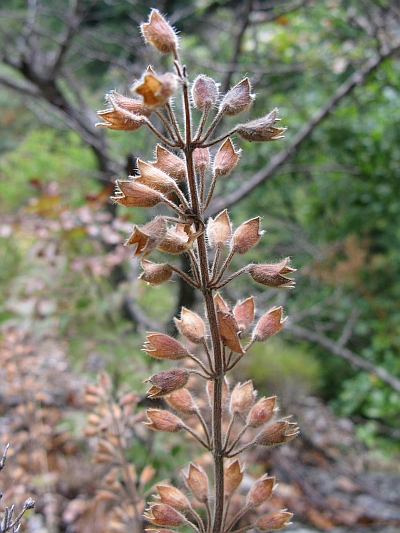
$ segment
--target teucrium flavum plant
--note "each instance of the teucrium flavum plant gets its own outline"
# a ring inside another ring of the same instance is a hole
[[[163,432],[188,432],[212,454],[214,469],[212,477],[199,464],[191,463],[183,475],[190,497],[174,487],[163,483],[157,486],[158,494],[145,513],[145,518],[159,531],[184,525],[196,532],[207,533],[243,532],[255,527],[262,531],[280,530],[289,523],[291,514],[285,510],[264,514],[254,521],[254,510],[269,499],[274,487],[274,479],[265,475],[252,487],[241,510],[232,516],[229,510],[230,500],[242,481],[243,467],[236,456],[255,445],[271,446],[282,444],[298,435],[298,426],[287,418],[276,418],[275,397],[257,399],[251,380],[231,386],[226,377],[255,342],[263,342],[282,328],[285,321],[281,307],[275,307],[262,314],[250,333],[255,314],[253,297],[237,302],[232,310],[218,291],[241,274],[248,274],[257,283],[276,288],[292,288],[295,282],[286,275],[294,271],[287,259],[275,264],[249,264],[237,272],[229,273],[229,267],[234,254],[246,254],[257,245],[263,233],[258,216],[244,222],[233,231],[227,210],[206,221],[204,214],[211,200],[217,180],[226,178],[236,166],[241,154],[235,149],[231,136],[237,135],[246,141],[269,141],[281,139],[285,128],[278,126],[277,108],[257,120],[238,124],[228,132],[212,137],[216,127],[224,116],[235,116],[249,108],[254,100],[249,79],[245,78],[223,95],[219,95],[219,86],[212,78],[199,74],[191,84],[179,58],[177,33],[157,10],[152,10],[148,22],[140,26],[146,42],[162,53],[174,55],[174,71],[160,74],[149,67],[132,91],[138,96],[130,99],[115,92],[106,95],[110,107],[97,113],[105,121],[97,125],[111,129],[131,131],[147,126],[158,138],[155,162],[138,161],[139,176],[117,181],[117,190],[113,200],[121,205],[146,208],[162,204],[170,210],[167,216],[160,214],[143,226],[136,226],[126,244],[133,247],[134,255],[140,257],[143,270],[140,279],[157,286],[176,274],[201,293],[204,302],[205,318],[185,307],[174,321],[183,342],[163,333],[148,332],[143,350],[157,359],[179,361],[176,367],[159,372],[147,379],[150,384],[148,393],[151,398],[164,397],[171,409],[148,409],[148,428]],[[203,382],[202,388],[213,413],[210,421],[186,386],[193,375]],[[187,253],[191,266],[190,272],[184,272],[173,264],[173,255]],[[183,124],[179,120],[171,101],[181,91]],[[161,264],[148,260],[153,250],[165,252],[167,259]],[[236,524],[251,510],[248,526],[236,529]],[[194,107],[202,113],[199,124],[194,128],[192,111]],[[151,119],[155,115],[163,125],[163,133],[159,132]],[[252,438],[243,439],[244,433],[254,431]],[[205,512],[197,513],[199,501]],[[198,424],[188,423],[197,418]],[[192,361],[185,366],[184,359]]]

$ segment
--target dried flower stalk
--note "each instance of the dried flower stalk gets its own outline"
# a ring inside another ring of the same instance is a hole
[[[165,484],[157,486],[156,502],[151,502],[144,516],[155,528],[146,531],[164,531],[185,525],[197,533],[217,533],[242,532],[256,527],[263,531],[282,530],[289,522],[292,513],[282,510],[261,516],[244,527],[234,530],[236,523],[251,509],[257,508],[270,498],[275,485],[274,479],[265,475],[251,489],[241,510],[232,517],[229,511],[230,500],[243,479],[243,468],[236,456],[252,446],[274,446],[291,440],[299,434],[298,426],[287,418],[276,419],[276,397],[256,399],[257,394],[251,381],[239,383],[230,391],[226,375],[247,353],[254,342],[263,342],[282,328],[286,320],[281,307],[274,307],[262,314],[245,343],[246,333],[251,327],[255,316],[254,297],[238,301],[232,310],[217,291],[242,274],[248,274],[256,283],[275,288],[292,288],[295,282],[287,275],[294,271],[287,258],[278,263],[257,265],[252,263],[234,273],[226,274],[235,255],[245,254],[258,244],[263,234],[259,215],[233,229],[226,209],[207,222],[205,213],[219,178],[226,179],[238,163],[241,151],[234,148],[232,136],[236,134],[246,141],[264,142],[280,139],[286,128],[278,126],[277,109],[258,119],[240,125],[213,139],[213,131],[224,116],[236,116],[249,108],[254,100],[250,80],[246,77],[220,98],[217,82],[202,74],[190,84],[185,66],[181,64],[178,51],[179,40],[175,31],[157,10],[152,10],[148,22],[140,26],[145,40],[159,52],[173,55],[174,71],[159,75],[149,67],[133,90],[139,98],[130,99],[114,92],[107,97],[111,107],[98,113],[104,120],[102,127],[132,131],[146,125],[162,143],[156,146],[156,161],[150,162],[138,161],[139,176],[118,182],[114,201],[128,207],[153,207],[162,203],[172,211],[168,217],[160,215],[142,227],[135,227],[126,244],[135,246],[133,254],[141,257],[143,271],[140,278],[152,285],[158,285],[177,275],[201,293],[205,309],[205,319],[192,310],[184,308],[174,322],[182,338],[181,342],[163,333],[149,332],[143,350],[153,357],[179,362],[177,367],[157,373],[146,380],[152,384],[148,392],[150,398],[165,397],[167,403],[177,414],[165,409],[149,409],[147,427],[160,432],[187,432],[213,454],[214,471],[212,477],[199,465],[191,462],[183,477],[192,498],[187,498],[179,489]],[[204,394],[208,397],[212,415],[210,421],[188,389],[189,378],[194,374],[204,381]],[[146,258],[156,250],[172,255],[187,254],[191,264],[191,272],[184,272],[167,260],[159,264],[151,262]],[[183,125],[179,121],[171,102],[178,90],[182,93]],[[159,132],[150,120],[153,113],[161,119],[166,133]],[[193,107],[202,112],[195,134],[192,114]],[[192,354],[189,342],[203,348],[203,357]],[[201,518],[191,502],[196,501],[205,508]],[[187,357],[194,361],[188,369],[182,366]],[[217,146],[212,162],[209,148]],[[242,439],[245,433],[254,431],[250,438]],[[213,119],[208,118],[213,108],[217,108]],[[178,187],[183,180],[185,187]]]

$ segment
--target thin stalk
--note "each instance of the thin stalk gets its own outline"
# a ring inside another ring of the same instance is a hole
[[[198,288],[200,288],[201,284],[200,271],[199,273],[197,257],[193,251],[194,250],[187,250],[190,259],[191,265],[192,270],[195,281],[198,285]]]
[[[204,135],[201,139],[197,140],[199,144],[203,145],[203,144],[206,140],[211,134],[221,119],[223,115],[223,113],[221,109],[215,116],[212,122]]]
[[[209,447],[210,445],[210,436],[208,427],[200,411],[200,410],[196,412],[196,416],[198,417],[201,424],[203,428],[207,441]]]
[[[199,139],[202,133],[208,117],[211,106],[209,105],[204,109],[198,129],[193,139],[193,142],[197,142]]]
[[[170,264],[171,269],[175,272],[182,278],[190,285],[197,289],[199,288],[199,285],[193,280],[187,274],[177,267],[174,266]]]
[[[227,431],[226,432],[224,441],[223,445],[223,449],[225,450],[227,446],[230,436],[236,418],[235,414],[232,414]]]
[[[190,358],[200,366],[204,371],[207,375],[207,379],[209,379],[212,375],[212,374],[206,367],[202,362],[202,361],[192,354],[191,355],[190,353],[188,357]],[[203,378],[205,376],[201,374],[200,374]],[[193,372],[195,371],[190,371]]]
[[[219,283],[225,271],[233,257],[235,253],[234,251],[230,251],[229,255],[227,257],[222,265],[217,278],[214,282],[213,284],[214,286]]]
[[[188,426],[187,426],[183,424],[181,428],[185,430],[189,433],[204,447],[208,450],[210,450],[210,448],[208,444]]]
[[[189,509],[190,514],[194,517],[194,518],[196,522],[199,526],[202,533],[206,533],[205,530],[205,528],[203,522],[201,518],[195,510],[191,507]]]
[[[213,284],[213,288],[216,289],[220,289],[222,288],[229,283],[234,279],[247,271],[247,267],[248,266],[244,267],[227,278],[222,282],[217,284]]]
[[[206,210],[211,201],[215,188],[218,177],[214,174],[213,175],[212,182],[211,182],[207,197],[207,198],[204,204],[204,211]]]
[[[218,266],[222,248],[217,248],[215,252],[215,253],[211,270],[211,276],[210,283],[213,283],[214,279],[216,275],[217,268]]]
[[[183,141],[176,117],[176,116],[169,101],[166,105],[167,112],[173,127],[177,140],[177,144],[182,145]]]
[[[239,441],[248,428],[249,427],[248,424],[246,424],[239,433],[231,444],[228,450],[225,447],[226,453],[230,453]],[[226,438],[225,445],[226,446],[228,445],[228,441]]]
[[[207,143],[202,144],[202,148],[203,146],[205,148],[210,147],[220,142],[225,140],[227,138],[236,133],[236,128],[233,129],[229,131],[230,132],[225,133],[219,137],[218,137]]]
[[[166,118],[164,116],[159,110],[155,109],[153,112],[158,116],[163,123],[171,138],[175,143],[178,143],[179,142],[179,138],[176,137],[174,131],[171,129],[170,124]]]
[[[171,147],[177,147],[178,145],[177,143],[173,142],[168,139],[157,130],[149,120],[146,120],[145,124],[146,124],[153,133],[163,142]]]
[[[206,354],[210,369],[211,372],[214,373],[214,370],[210,352],[208,346],[207,341],[204,339],[202,343],[203,346]]]
[[[224,533],[229,533],[229,532],[237,521],[249,510],[250,506],[246,504],[240,511],[236,513],[229,523],[227,527],[224,529]]]

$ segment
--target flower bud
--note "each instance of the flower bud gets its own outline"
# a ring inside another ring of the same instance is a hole
[[[230,138],[227,138],[221,146],[218,151],[214,159],[213,168],[213,172],[216,177],[224,177],[228,175],[236,166],[240,157],[241,150],[235,151],[233,144]]]
[[[152,9],[150,14],[148,23],[142,23],[140,27],[145,41],[162,53],[172,53],[176,56],[178,45],[178,38],[175,31],[172,27],[159,12],[157,9]]]
[[[150,164],[154,167],[160,169],[178,182],[186,179],[186,166],[183,160],[177,156],[161,146],[162,145],[157,144],[156,149],[156,161]]]
[[[293,514],[285,510],[281,510],[276,512],[270,513],[259,518],[255,524],[255,527],[261,531],[261,532],[279,530],[284,528],[292,522],[288,522],[293,515]]]
[[[118,188],[116,191],[116,196],[110,198],[118,203],[127,207],[145,207],[143,208],[153,207],[163,201],[164,197],[161,193],[142,184],[138,183],[134,180],[128,181],[123,181],[117,180],[116,184]]]
[[[257,507],[261,505],[267,501],[271,497],[275,484],[275,477],[270,477],[264,476],[255,483],[247,495],[246,504],[252,507]]]
[[[230,313],[229,308],[227,304],[218,291],[214,296],[213,300],[216,307],[218,309],[227,313]]]
[[[133,131],[137,130],[142,126],[147,123],[147,118],[144,116],[137,115],[120,107],[109,96],[108,100],[112,107],[96,112],[105,122],[94,124],[98,127],[105,127],[112,130]]]
[[[221,249],[226,246],[230,238],[232,233],[232,229],[227,210],[226,209],[220,213],[213,219],[210,217],[207,224],[207,236],[209,244],[212,249]]]
[[[147,333],[147,338],[142,351],[158,359],[180,360],[190,355],[189,353],[179,341],[165,334],[153,332]]]
[[[208,110],[215,105],[218,99],[219,93],[219,89],[218,84],[213,79],[205,75],[198,75],[194,81],[192,87],[192,100],[196,108],[202,110],[200,111]]]
[[[161,170],[156,168],[150,164],[145,162],[138,159],[137,163],[140,172],[140,176],[134,180],[138,183],[140,183],[152,188],[162,193],[167,194],[175,190],[176,190],[177,186],[175,180]]]
[[[173,95],[177,88],[177,79],[175,75],[171,73],[165,73],[164,75],[158,76],[152,73],[146,73],[141,81],[132,88],[133,91],[139,94],[143,97],[143,105],[144,105],[150,108],[154,108],[163,107]]]
[[[147,392],[149,398],[156,398],[164,396],[178,389],[182,388],[186,385],[189,378],[189,372],[184,369],[175,368],[165,371],[158,372],[143,382],[150,382],[152,385]]]
[[[256,141],[261,142],[277,140],[285,137],[281,134],[286,131],[287,127],[279,128],[272,126],[281,119],[276,119],[277,109],[275,109],[264,117],[248,122],[245,124],[239,124],[235,127],[236,131],[242,138],[251,142]]]
[[[225,499],[230,498],[239,486],[242,481],[244,468],[240,466],[238,459],[235,459],[224,467],[225,477],[225,483],[224,487]]]
[[[289,273],[293,272],[297,270],[287,266],[290,259],[288,258],[276,264],[263,264],[259,265],[255,264],[250,264],[247,270],[255,282],[275,288],[293,288],[295,284],[294,280],[283,275]]]
[[[189,489],[198,501],[205,503],[209,501],[209,489],[208,478],[205,472],[200,466],[190,463],[188,473],[183,472],[183,476],[187,485]]]
[[[156,486],[160,499],[161,503],[168,505],[174,509],[183,512],[191,508],[189,501],[183,493],[178,489],[172,486],[160,484]]]
[[[254,297],[252,296],[245,300],[237,302],[233,310],[234,316],[241,334],[245,332],[250,326],[254,319],[255,310]]]
[[[207,148],[196,148],[193,152],[193,160],[196,171],[202,174],[203,174],[208,170],[210,162],[210,156],[209,149]]]
[[[257,245],[264,231],[260,231],[260,217],[256,217],[241,224],[236,230],[232,238],[231,244],[231,248],[232,252],[236,253],[243,254],[247,252]]]
[[[114,101],[117,105],[117,106],[136,115],[149,117],[152,113],[151,110],[143,106],[143,101],[124,96],[120,94],[115,91],[111,91],[106,97],[109,102]]]
[[[230,403],[230,410],[231,414],[236,415],[243,415],[250,409],[254,402],[256,396],[256,392],[253,387],[252,381],[248,381],[243,384],[238,383],[235,387],[232,392]]]
[[[191,415],[197,413],[199,409],[194,399],[189,391],[185,387],[175,391],[168,395],[165,399],[170,406],[174,409],[184,414]]]
[[[269,446],[278,445],[289,441],[298,436],[300,431],[296,424],[289,422],[286,418],[278,421],[273,422],[269,425],[263,430],[257,436],[255,440],[256,444],[265,446]]]
[[[264,341],[274,334],[278,333],[282,328],[287,319],[288,318],[282,319],[282,307],[274,307],[263,315],[259,320],[253,331],[252,338],[255,341],[262,342]]]
[[[192,311],[182,306],[181,315],[181,319],[174,318],[175,323],[180,333],[190,340],[192,342],[196,344],[204,343],[206,332],[205,325],[201,317]]]
[[[172,266],[166,263],[157,264],[144,259],[141,261],[141,265],[144,271],[138,278],[146,282],[150,285],[155,286],[163,283],[167,281],[172,277],[173,271]]]
[[[276,400],[276,396],[267,398],[263,398],[256,403],[252,408],[248,416],[247,420],[247,424],[249,427],[256,428],[261,426],[271,420],[277,410],[275,407]]]
[[[161,431],[175,433],[182,429],[183,425],[181,419],[176,416],[168,411],[156,409],[150,409],[146,411],[150,421],[150,422],[145,423],[149,428],[157,431]]]
[[[255,96],[251,94],[251,87],[250,82],[248,78],[244,78],[244,79],[226,93],[221,102],[220,107],[221,112],[229,116],[236,115],[248,109],[255,97]]]
[[[143,256],[147,256],[152,251],[161,243],[167,232],[167,225],[165,219],[162,217],[155,217],[153,220],[141,227],[135,226],[134,230],[132,234],[125,243],[126,246],[135,245],[135,249],[133,257],[143,254]]]
[[[222,342],[226,346],[232,350],[236,353],[243,354],[243,349],[240,343],[239,333],[239,329],[235,319],[232,313],[224,311],[218,308],[217,310],[217,314],[219,330]]]
[[[162,503],[152,503],[149,508],[144,514],[145,519],[158,526],[167,526],[176,527],[182,525],[185,521],[185,517],[177,511],[170,506]]]

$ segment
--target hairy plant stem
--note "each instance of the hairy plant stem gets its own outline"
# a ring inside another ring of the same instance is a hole
[[[223,369],[223,357],[222,346],[213,296],[213,292],[210,286],[210,275],[207,249],[204,232],[197,237],[198,256],[200,269],[201,285],[210,331],[214,368],[212,410],[212,451],[214,458],[214,495],[215,503],[212,529],[212,533],[220,533],[222,525],[224,506],[224,481],[223,458],[222,425],[222,388],[224,376]],[[183,91],[185,114],[185,141],[184,151],[186,160],[188,181],[191,203],[192,213],[197,218],[196,231],[204,227],[203,210],[197,187],[193,158],[194,145],[191,138],[191,122],[190,105],[187,85],[183,83]]]

